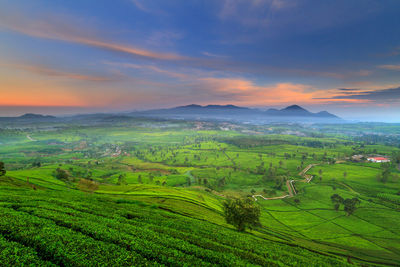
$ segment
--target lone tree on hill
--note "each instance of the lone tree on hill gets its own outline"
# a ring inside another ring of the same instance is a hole
[[[345,199],[343,202],[344,206],[344,210],[347,214],[347,216],[348,216],[354,213],[354,212],[357,208],[361,201],[357,198],[353,198],[351,199]]]
[[[226,200],[223,204],[224,215],[227,223],[231,224],[231,225],[235,226],[238,231],[243,232],[248,228],[252,229],[252,227],[259,226],[261,221],[259,220],[260,214],[260,207],[256,205],[251,199],[247,198],[245,199],[230,199]]]
[[[5,167],[3,162],[0,162],[0,176],[4,176],[6,173]]]
[[[68,172],[62,169],[58,168],[57,168],[55,172],[55,176],[57,179],[67,181],[69,177],[69,176]]]

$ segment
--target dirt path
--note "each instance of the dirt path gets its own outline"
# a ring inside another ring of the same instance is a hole
[[[257,201],[257,197],[259,197],[265,200],[269,200],[282,199],[288,197],[290,197],[290,195],[285,195],[277,197],[275,197],[265,198],[264,196],[260,195],[255,195],[251,196],[256,200],[254,201]]]
[[[29,139],[31,141],[38,141],[34,139],[28,134],[26,137],[28,138],[26,139]]]
[[[317,165],[318,164],[310,164],[298,174],[305,178],[302,180],[288,180],[287,179],[286,184],[288,191],[289,195],[284,195],[277,197],[275,197],[267,198],[261,195],[255,195],[251,196],[255,199],[255,201],[259,200],[256,198],[259,197],[265,200],[270,200],[281,199],[295,196],[297,193],[293,184],[295,182],[302,182],[309,183],[313,178],[313,176],[311,175],[306,174],[311,168]]]

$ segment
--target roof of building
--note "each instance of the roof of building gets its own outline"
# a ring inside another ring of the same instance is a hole
[[[388,158],[382,157],[370,157],[367,159],[381,160],[388,160]]]

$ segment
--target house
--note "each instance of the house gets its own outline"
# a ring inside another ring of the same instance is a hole
[[[354,161],[355,161],[359,162],[363,160],[363,157],[365,160],[364,155],[354,155],[350,158]]]
[[[390,162],[390,159],[383,157],[368,157],[367,160],[372,162],[379,163],[383,163]]]

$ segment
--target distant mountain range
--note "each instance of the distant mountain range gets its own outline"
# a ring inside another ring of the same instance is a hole
[[[94,121],[115,120],[124,120],[136,117],[145,117],[165,119],[209,120],[242,122],[247,123],[260,124],[274,122],[286,122],[309,123],[332,123],[345,122],[342,119],[326,111],[315,113],[309,111],[297,105],[292,105],[282,109],[272,109],[264,110],[252,108],[235,106],[236,105],[208,105],[204,106],[193,104],[181,106],[165,109],[156,109],[144,111],[137,111],[128,113],[110,114],[98,113],[100,114],[86,114],[64,117],[57,117],[46,115],[28,113],[18,117],[0,117],[0,122],[13,122],[30,123],[52,121],[64,122],[78,120]]]
[[[297,105],[292,105],[282,109],[273,109],[263,110],[237,106],[233,105],[208,105],[204,106],[193,104],[190,105],[182,106],[166,109],[157,109],[130,113],[133,115],[137,115],[166,118],[189,119],[205,119],[228,120],[242,121],[254,123],[273,122],[338,122],[343,120],[337,116],[326,111],[322,111],[317,113],[313,113]]]

